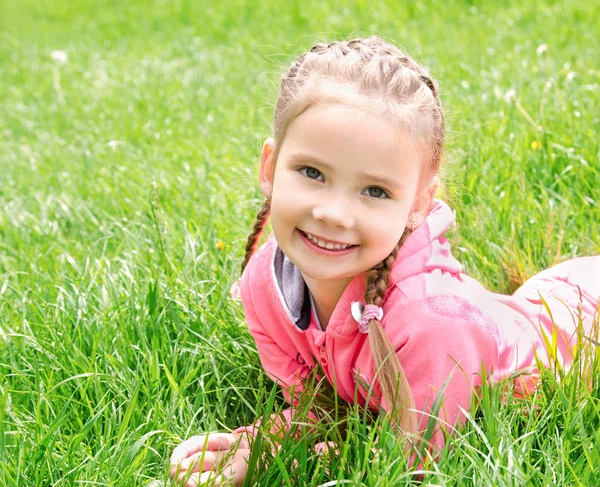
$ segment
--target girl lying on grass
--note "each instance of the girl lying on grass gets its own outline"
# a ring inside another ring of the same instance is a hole
[[[274,118],[274,135],[263,144],[259,181],[265,199],[247,243],[239,289],[247,322],[267,374],[282,385],[285,397],[294,407],[303,382],[314,367],[319,364],[341,398],[347,401],[367,402],[368,390],[359,384],[372,384],[371,407],[380,405],[400,432],[417,435],[423,431],[438,391],[445,391],[437,431],[432,438],[432,448],[444,446],[443,427],[465,420],[460,409],[468,410],[473,391],[481,384],[482,366],[494,382],[515,374],[515,392],[523,396],[536,388],[536,355],[544,364],[552,361],[546,345],[555,333],[556,357],[566,368],[572,361],[579,313],[585,330],[591,326],[600,293],[600,256],[579,258],[563,262],[530,278],[511,296],[492,293],[462,271],[462,266],[452,255],[445,234],[455,219],[448,204],[436,198],[444,142],[444,119],[437,85],[426,70],[401,50],[375,37],[317,45],[299,57],[282,77]],[[171,474],[193,485],[204,483],[231,447],[238,450],[219,467],[236,486],[245,478],[251,438],[257,432],[255,425],[240,427],[231,434],[213,433],[187,439],[173,451]],[[270,214],[273,233],[257,252],[257,242]],[[285,411],[285,423],[290,426],[292,409]]]

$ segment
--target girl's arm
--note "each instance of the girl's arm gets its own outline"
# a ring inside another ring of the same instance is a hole
[[[268,376],[281,387],[285,400],[292,406],[283,412],[275,422],[271,432],[281,437],[290,427],[298,401],[295,399],[303,389],[303,381],[308,375],[310,370],[308,366],[295,360],[298,351],[288,337],[279,337],[277,341],[270,332],[276,327],[289,326],[274,316],[275,307],[271,301],[271,293],[268,274],[271,265],[273,246],[275,242],[270,240],[254,254],[248,263],[240,280],[239,291],[249,332],[254,338],[262,365]],[[260,420],[251,425],[238,428],[234,432],[243,432],[255,436]],[[279,342],[286,340],[283,344]]]
[[[184,487],[189,487],[202,484],[212,478],[217,470],[222,470],[222,474],[235,485],[241,485],[246,475],[252,437],[256,437],[261,421],[257,420],[254,424],[239,427],[229,434],[214,432],[193,437],[183,442],[175,449],[171,458],[171,477],[186,482]],[[271,415],[272,425],[270,432],[271,436],[282,438],[284,434],[291,426],[297,403],[296,397],[303,387],[302,381],[309,372],[308,366],[300,364],[286,353],[265,330],[263,325],[256,315],[252,306],[245,306],[245,314],[249,329],[256,342],[261,362],[267,374],[282,387],[284,397],[291,407],[278,414]]]
[[[262,366],[269,377],[280,385],[284,397],[291,407],[283,411],[278,417],[272,416],[275,421],[270,433],[282,437],[285,431],[289,429],[294,415],[294,409],[298,403],[296,398],[303,390],[303,381],[309,373],[309,367],[300,364],[277,344],[267,331],[255,311],[254,306],[246,304],[243,308],[249,330],[255,340]],[[233,432],[237,433],[248,433],[255,437],[260,420],[251,425],[238,428]],[[242,288],[243,303],[251,303],[250,298],[246,299],[245,293],[250,291],[246,287],[247,283],[243,283]]]

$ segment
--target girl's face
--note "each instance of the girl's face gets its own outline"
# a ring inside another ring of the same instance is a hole
[[[415,137],[383,118],[377,118],[358,109],[340,104],[315,105],[292,121],[280,148],[276,163],[273,159],[274,143],[272,139],[265,141],[261,161],[261,187],[265,193],[271,192],[271,222],[278,246],[309,280],[337,281],[344,287],[357,275],[365,272],[388,256],[398,242],[411,217],[418,225],[427,214],[439,182],[436,176],[422,182],[422,160],[424,149]],[[331,249],[322,249],[323,244]]]

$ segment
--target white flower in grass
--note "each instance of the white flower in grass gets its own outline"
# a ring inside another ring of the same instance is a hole
[[[51,52],[51,58],[54,63],[53,72],[53,82],[54,88],[58,98],[59,103],[64,106],[65,100],[64,94],[62,90],[60,73],[61,65],[68,63],[68,55],[63,51],[59,50],[55,50]]]
[[[118,147],[120,145],[122,145],[126,142],[119,140],[112,140],[107,143],[107,144],[114,152]]]
[[[67,53],[61,50],[53,50],[51,54],[51,59],[58,65],[62,65],[67,63],[68,61],[68,57]]]
[[[536,54],[541,57],[541,56],[545,55],[548,51],[548,45],[544,43],[542,44],[540,44],[536,50]]]
[[[505,93],[503,97],[505,102],[507,103],[511,103],[516,99],[517,95],[517,94],[516,90],[512,88],[505,92]]]

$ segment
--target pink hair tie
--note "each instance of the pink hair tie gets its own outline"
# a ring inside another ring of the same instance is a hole
[[[361,333],[368,333],[368,324],[371,319],[376,319],[380,321],[383,316],[383,309],[377,306],[370,304],[364,306],[359,302],[353,302],[351,305],[351,313],[354,318],[358,323],[358,328]]]

